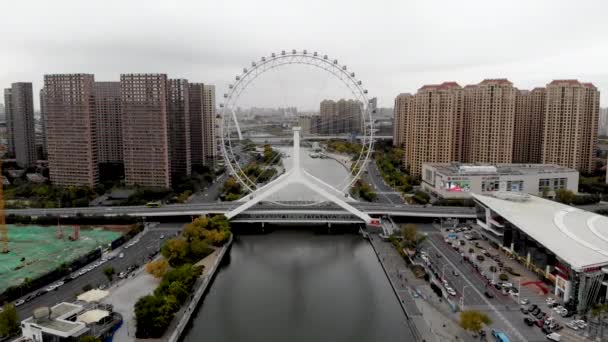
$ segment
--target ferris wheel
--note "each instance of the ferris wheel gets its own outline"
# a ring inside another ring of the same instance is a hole
[[[361,149],[353,160],[349,176],[338,185],[338,190],[345,192],[357,181],[363,172],[373,150],[373,109],[366,91],[361,80],[356,78],[356,74],[338,61],[318,52],[298,51],[294,49],[289,52],[284,50],[278,53],[272,53],[268,56],[261,57],[259,60],[251,62],[250,66],[243,68],[241,73],[237,74],[225,93],[219,107],[220,121],[219,125],[221,150],[228,170],[243,187],[251,192],[259,188],[256,180],[249,177],[243,171],[239,162],[239,141],[244,140],[237,112],[241,96],[254,86],[256,79],[267,72],[292,65],[307,65],[323,71],[343,84],[352,98],[359,104],[360,126],[358,130]]]

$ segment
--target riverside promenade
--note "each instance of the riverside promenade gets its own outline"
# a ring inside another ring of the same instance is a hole
[[[456,323],[457,315],[448,311],[441,303],[429,302],[433,300],[433,294],[426,290],[427,284],[422,280],[416,279],[392,244],[381,240],[377,235],[370,234],[370,242],[407,318],[411,328],[418,334],[418,340],[427,342],[434,341],[439,342],[450,341],[473,341],[472,337],[462,330]]]

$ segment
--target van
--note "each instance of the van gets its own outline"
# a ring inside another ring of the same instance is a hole
[[[552,333],[547,335],[546,336],[548,340],[559,342],[561,339],[561,335],[557,333]]]

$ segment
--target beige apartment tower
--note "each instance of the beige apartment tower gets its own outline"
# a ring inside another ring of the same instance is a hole
[[[404,155],[405,166],[413,176],[420,176],[423,163],[445,163],[461,159],[461,141],[460,128],[462,124],[462,112],[463,90],[456,82],[446,82],[438,85],[428,85],[421,87],[413,98],[412,109],[409,116],[404,119],[406,123],[404,131]]]
[[[66,186],[77,186],[81,185],[94,186],[98,183],[97,151],[94,86],[94,76],[90,74],[57,74],[44,76],[44,108],[47,121],[47,138],[48,160],[51,180],[55,185]]]
[[[202,123],[203,127],[203,152],[207,165],[214,165],[218,154],[218,119],[216,113],[215,90],[215,85],[203,85]]]
[[[413,96],[408,93],[403,93],[398,95],[395,99],[394,103],[393,134],[393,147],[403,148],[406,140],[407,125],[412,114],[413,106]]]
[[[122,106],[120,82],[95,82],[95,102],[96,108],[98,159],[98,163],[123,163],[122,133],[122,123],[121,119],[122,113]]]
[[[512,162],[516,90],[511,82],[505,79],[486,79],[477,85],[465,88],[465,105],[464,109],[465,123],[470,131],[463,137],[470,140],[464,144],[468,150],[464,153],[468,158],[467,162],[475,162],[495,164]]]
[[[516,94],[514,126],[513,149],[513,163],[541,163],[543,128],[546,92],[545,88],[536,88],[531,91],[525,90],[517,90]]]
[[[122,74],[120,78],[121,88],[122,112],[123,154],[126,185],[136,185],[161,188],[171,188],[171,171],[168,129],[168,99],[169,95],[168,82],[166,74]]]
[[[544,123],[542,153],[542,162],[556,164],[576,169],[581,172],[590,173],[595,169],[594,157],[597,144],[597,128],[599,117],[599,91],[592,83],[581,83],[576,80],[554,80],[546,86],[546,105],[544,113]]]

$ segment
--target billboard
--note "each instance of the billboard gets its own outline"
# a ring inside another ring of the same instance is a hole
[[[451,192],[470,192],[470,181],[468,180],[451,180],[449,181],[444,181],[443,183],[443,187],[446,191]]]

